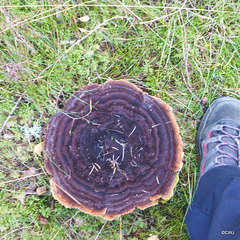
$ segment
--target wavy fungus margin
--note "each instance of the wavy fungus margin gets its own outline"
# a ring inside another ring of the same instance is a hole
[[[51,188],[53,195],[60,203],[69,208],[77,208],[89,214],[110,220],[131,212],[136,208],[144,209],[157,203],[159,198],[167,200],[171,198],[178,178],[178,173],[182,166],[182,143],[177,124],[171,108],[159,98],[150,96],[135,85],[125,80],[110,80],[101,85],[95,84],[88,85],[75,92],[65,104],[65,108],[52,117],[49,123],[44,146],[46,159],[45,166],[48,172],[52,175]]]

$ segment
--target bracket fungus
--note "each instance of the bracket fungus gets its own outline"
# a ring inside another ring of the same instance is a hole
[[[159,198],[166,200],[171,199],[178,177],[178,173],[182,166],[182,143],[177,124],[171,108],[159,98],[150,96],[133,84],[125,80],[110,80],[101,85],[95,84],[88,85],[75,92],[65,104],[65,108],[52,117],[49,123],[44,145],[46,159],[45,166],[47,170],[52,176],[50,183],[53,195],[60,203],[69,208],[77,208],[89,214],[110,220],[131,212],[136,208],[144,209],[157,203]]]

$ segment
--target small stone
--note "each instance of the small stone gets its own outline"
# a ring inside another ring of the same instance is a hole
[[[82,22],[86,22],[89,21],[90,17],[87,15],[85,15],[81,17],[78,19]]]
[[[152,235],[152,234],[146,239],[149,240],[159,240],[158,236],[156,235]]]
[[[207,97],[203,97],[201,101],[202,104],[207,104],[208,102],[208,98]]]

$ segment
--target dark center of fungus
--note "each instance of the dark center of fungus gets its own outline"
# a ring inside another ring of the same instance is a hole
[[[140,127],[137,123],[119,114],[114,114],[116,115],[105,116],[106,124],[87,126],[80,138],[80,145],[83,147],[79,150],[86,161],[85,164],[89,166],[88,168],[89,172],[84,172],[85,177],[91,179],[101,176],[100,181],[108,184],[108,180],[113,180],[120,177],[129,180],[133,180],[138,170],[142,166],[146,148],[145,145],[145,139]]]

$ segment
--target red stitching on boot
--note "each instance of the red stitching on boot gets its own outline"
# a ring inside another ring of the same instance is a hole
[[[209,143],[204,143],[203,146],[203,157],[205,157],[207,153],[207,144]],[[206,139],[209,139],[211,136],[212,130],[210,130],[207,135]]]
[[[204,162],[201,167],[201,176],[203,174],[204,170],[204,168],[205,162]]]

